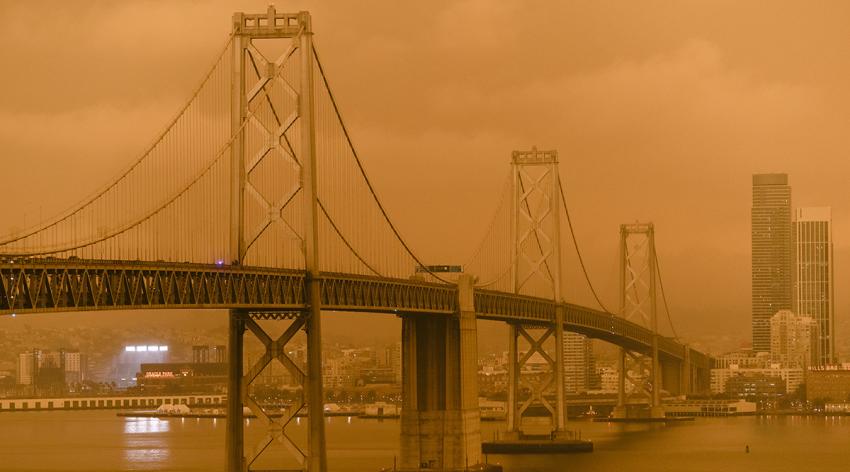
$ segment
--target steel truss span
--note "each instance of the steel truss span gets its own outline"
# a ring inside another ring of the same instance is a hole
[[[31,259],[27,261],[0,262],[0,315],[48,312],[174,308],[245,309],[258,314],[303,311],[308,309],[306,290],[307,277],[303,271],[254,267],[139,262]],[[322,310],[403,314],[416,313],[447,315],[458,313],[456,286],[412,280],[383,278],[323,272],[319,279]],[[637,352],[650,352],[653,334],[650,329],[611,314],[574,304],[566,304],[565,329],[618,345]],[[529,325],[553,325],[557,305],[548,299],[488,290],[476,290],[473,296],[477,318]],[[680,360],[686,357],[685,351],[690,349],[690,362],[697,367],[710,367],[710,358],[669,338],[659,338],[659,352],[664,357]]]

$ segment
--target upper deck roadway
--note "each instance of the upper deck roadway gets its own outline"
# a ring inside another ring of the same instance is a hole
[[[0,315],[48,312],[173,308],[190,309],[221,309],[240,308],[255,311],[302,311],[308,307],[305,295],[305,272],[301,270],[275,269],[256,267],[181,263],[32,258],[0,260]],[[321,309],[331,311],[407,314],[414,313],[448,315],[457,312],[457,288],[452,285],[431,283],[413,279],[394,279],[335,273],[321,273]],[[573,304],[566,304],[565,329],[643,353],[651,352],[652,331],[609,313]],[[487,290],[476,290],[474,296],[476,315],[482,319],[527,324],[551,324],[555,318],[555,304],[552,300]],[[709,356],[662,336],[658,346],[662,357],[680,360],[687,357],[695,367],[710,368]]]

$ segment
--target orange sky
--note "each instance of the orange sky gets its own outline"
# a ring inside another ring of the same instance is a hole
[[[618,225],[640,219],[655,222],[658,250],[678,332],[691,340],[725,335],[732,344],[750,339],[750,188],[752,172],[788,172],[795,206],[833,206],[838,331],[844,334],[850,300],[844,292],[850,260],[850,207],[847,203],[850,145],[850,2],[624,1],[551,2],[505,1],[365,1],[277,2],[278,10],[311,10],[320,54],[356,144],[380,195],[405,237],[428,261],[463,263],[487,227],[513,149],[556,148],[561,156],[561,176],[591,275],[608,305],[616,306]],[[102,185],[138,153],[184,101],[227,38],[232,11],[262,12],[267,2],[74,2],[0,2],[0,166],[4,180],[4,203],[0,207],[0,232],[46,217]],[[575,267],[568,267],[568,299],[592,304]]]

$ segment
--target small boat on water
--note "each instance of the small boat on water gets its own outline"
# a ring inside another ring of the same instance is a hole
[[[366,405],[363,412],[359,417],[362,418],[375,418],[379,419],[400,418],[401,408],[397,405],[384,402],[377,402],[375,403]]]

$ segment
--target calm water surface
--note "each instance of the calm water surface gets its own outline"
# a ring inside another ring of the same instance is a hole
[[[591,454],[548,456],[490,456],[490,461],[503,464],[507,472],[602,471],[630,471],[846,471],[850,470],[850,418],[778,417],[766,418],[742,417],[723,419],[698,419],[693,422],[670,425],[627,425],[581,422],[572,422],[569,427],[582,430],[583,437],[594,440],[596,451]],[[0,471],[84,471],[148,470],[197,471],[222,470],[225,422],[221,420],[185,419],[122,418],[109,411],[80,411],[76,412],[22,412],[0,414]],[[329,418],[327,422],[328,460],[332,471],[373,471],[392,465],[394,456],[398,454],[399,421],[387,421]],[[265,433],[254,420],[248,427],[248,444],[255,444]],[[498,423],[483,423],[484,438],[490,438],[505,425]],[[285,457],[286,449],[282,444],[274,443],[269,449],[270,457]],[[750,454],[744,452],[746,444],[750,446]],[[303,423],[294,427],[303,432]],[[254,466],[272,465],[259,462]]]

